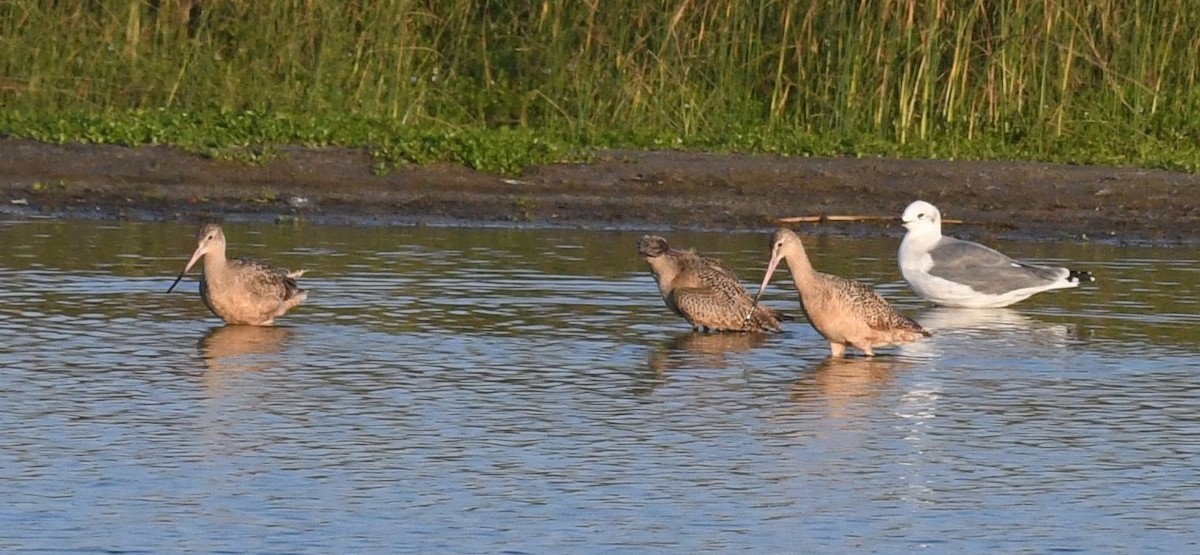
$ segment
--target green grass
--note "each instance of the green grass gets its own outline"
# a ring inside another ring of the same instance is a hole
[[[0,134],[57,142],[74,141],[129,145],[168,144],[218,157],[253,162],[269,158],[278,144],[368,147],[383,169],[395,164],[452,161],[487,171],[515,172],[528,163],[586,159],[594,149],[609,147],[826,155],[1009,159],[1147,166],[1192,171],[1200,167],[1200,95],[1192,53],[1200,49],[1200,11],[1185,0],[1062,2],[952,0],[867,2],[564,0],[478,3],[465,0],[357,2],[310,0],[196,2],[189,0],[108,0],[93,2],[7,0],[0,10]]]

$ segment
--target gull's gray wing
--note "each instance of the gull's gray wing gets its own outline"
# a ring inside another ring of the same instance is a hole
[[[976,291],[987,294],[999,294],[1022,289],[1047,286],[1063,278],[1069,273],[1067,269],[1044,267],[1016,261],[995,250],[977,243],[944,237],[929,252],[933,265],[928,272],[932,276],[969,286]]]

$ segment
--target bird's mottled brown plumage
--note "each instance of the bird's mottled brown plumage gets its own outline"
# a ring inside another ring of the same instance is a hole
[[[671,249],[665,238],[646,235],[638,241],[639,254],[650,266],[665,303],[670,310],[681,316],[695,328],[722,331],[780,331],[780,321],[786,317],[778,311],[764,307],[755,307],[750,319],[745,318],[752,308],[752,299],[741,284],[733,270],[718,260],[701,256],[693,251],[682,251]]]
[[[771,238],[772,258],[758,293],[761,295],[779,262],[785,259],[800,296],[801,308],[816,331],[829,342],[832,356],[842,357],[847,344],[859,349],[869,356],[874,356],[873,348],[914,341],[931,335],[916,322],[893,309],[873,288],[855,281],[815,271],[798,236],[790,230],[780,227]]]
[[[198,235],[198,247],[180,277],[189,270],[200,258],[204,257],[204,267],[200,285],[201,298],[209,309],[228,324],[272,325],[274,320],[307,298],[307,293],[299,287],[295,279],[303,274],[305,270],[295,271],[271,267],[256,261],[238,258],[226,259],[226,239],[219,225],[207,224]]]

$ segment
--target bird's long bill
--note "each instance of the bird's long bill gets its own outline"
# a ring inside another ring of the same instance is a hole
[[[184,269],[177,277],[170,287],[168,288],[167,293],[170,293],[181,280],[182,278],[195,264],[205,253],[204,247],[200,246],[196,250]]]
[[[763,293],[779,263],[782,258],[783,257],[773,256],[766,271],[762,282],[749,310],[746,315],[744,323],[749,322],[760,300]]]

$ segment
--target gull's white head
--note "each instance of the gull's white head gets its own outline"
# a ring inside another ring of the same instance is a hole
[[[934,206],[927,202],[918,200],[910,204],[905,210],[901,218],[904,227],[913,232],[930,229],[936,229],[940,234],[941,220],[941,216],[939,210]]]

